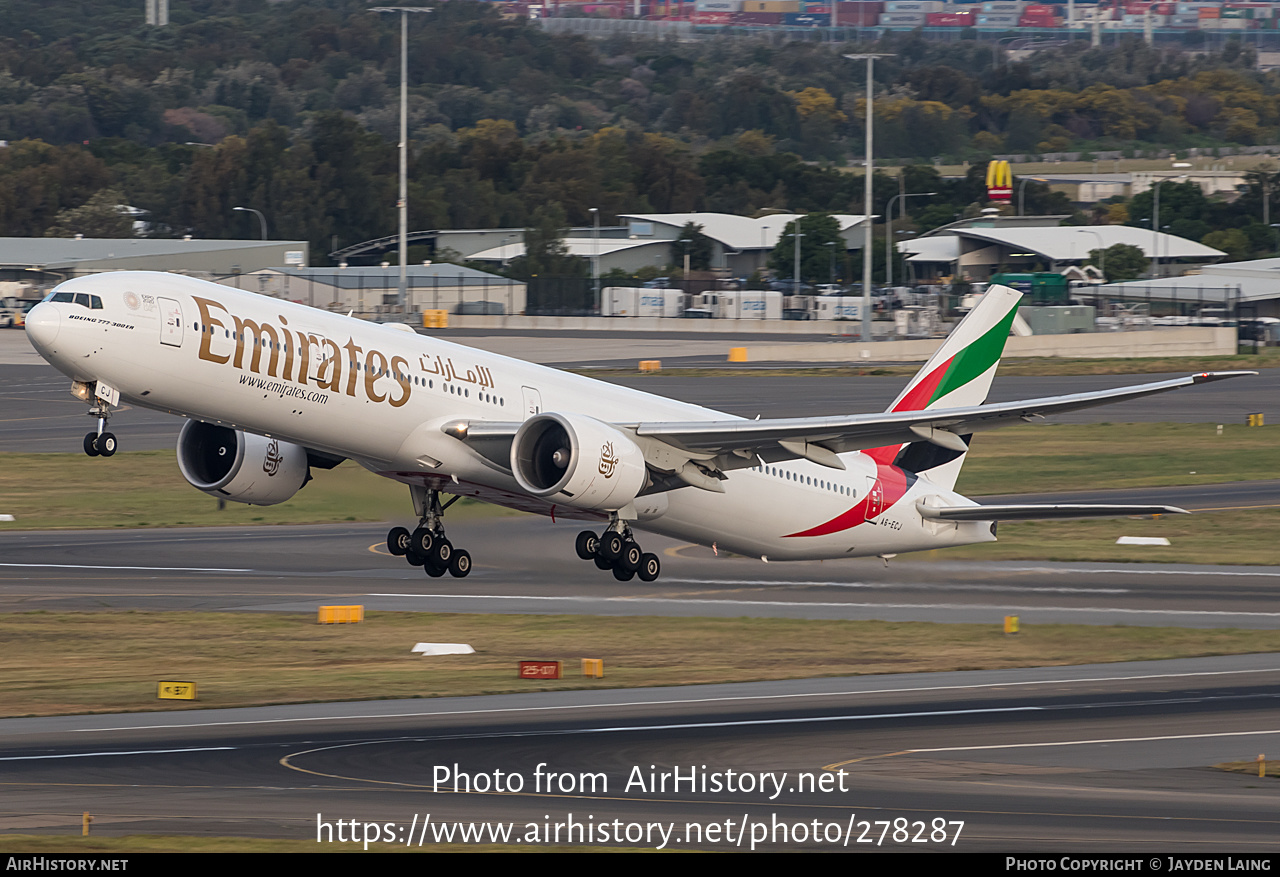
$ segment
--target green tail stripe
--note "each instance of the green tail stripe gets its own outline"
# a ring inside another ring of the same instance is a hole
[[[1016,305],[992,328],[973,343],[962,349],[954,358],[951,366],[933,395],[931,403],[975,379],[992,367],[1001,357],[1012,323],[1017,311]]]

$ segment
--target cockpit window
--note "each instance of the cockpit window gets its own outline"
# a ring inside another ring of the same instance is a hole
[[[100,296],[81,293],[61,292],[52,292],[42,300],[46,302],[53,302],[74,303],[90,309],[103,309],[103,304]]]

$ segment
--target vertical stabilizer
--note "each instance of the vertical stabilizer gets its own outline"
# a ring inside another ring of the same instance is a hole
[[[978,303],[956,327],[933,356],[921,369],[887,410],[891,412],[977,406],[985,401],[1023,294],[1009,287],[994,285],[989,287]],[[897,462],[902,468],[919,473],[927,472],[930,480],[949,488],[953,487],[966,453],[944,449],[925,441],[907,445],[878,448],[867,453],[881,463]]]

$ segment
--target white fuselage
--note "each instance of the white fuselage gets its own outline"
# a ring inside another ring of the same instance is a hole
[[[70,280],[56,290],[100,296],[101,309],[70,302],[41,303],[29,314],[28,332],[41,355],[74,380],[109,385],[128,403],[251,432],[352,459],[380,475],[555,517],[601,520],[607,516],[552,505],[522,491],[509,470],[441,431],[451,420],[519,422],[538,412],[574,413],[625,427],[641,422],[734,419],[716,411],[405,331],[176,275],[124,271]],[[636,499],[636,527],[746,555],[781,560],[879,555],[995,540],[989,524],[924,521],[915,505],[922,498],[947,506],[973,504],[956,493],[857,453],[842,454],[843,471],[799,460],[730,471],[720,494],[689,486]]]

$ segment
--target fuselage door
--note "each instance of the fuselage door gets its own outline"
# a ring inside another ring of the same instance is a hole
[[[884,508],[884,489],[882,481],[877,477],[870,477],[868,481],[868,488],[865,518],[869,520],[879,516]]]
[[[534,388],[526,387],[522,387],[523,400],[524,404],[524,419],[527,419],[540,413],[541,407],[540,392]]]
[[[170,346],[181,347],[183,338],[183,319],[181,306],[178,301],[169,298],[159,297],[158,302],[160,306],[162,319],[161,328],[161,343]]]

